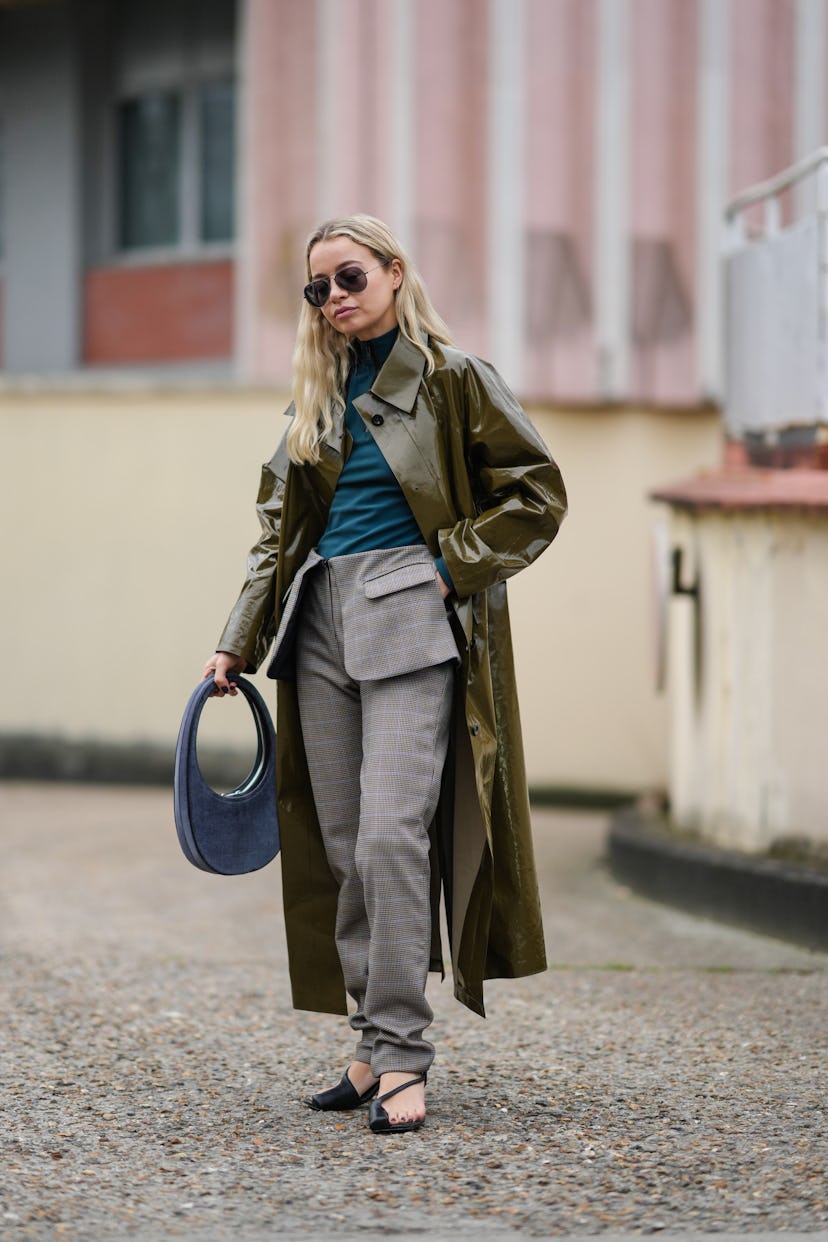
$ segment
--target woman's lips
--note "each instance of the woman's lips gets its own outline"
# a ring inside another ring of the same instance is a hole
[[[358,308],[346,306],[338,308],[335,312],[335,318],[350,314]]]

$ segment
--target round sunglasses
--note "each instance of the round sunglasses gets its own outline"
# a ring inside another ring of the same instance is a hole
[[[325,305],[331,294],[331,278],[341,290],[347,293],[358,293],[364,291],[367,286],[367,274],[372,271],[385,266],[389,263],[391,259],[383,259],[382,261],[366,271],[356,265],[348,265],[337,271],[332,278],[325,276],[315,278],[305,286],[303,291],[305,299],[314,307],[321,308]]]

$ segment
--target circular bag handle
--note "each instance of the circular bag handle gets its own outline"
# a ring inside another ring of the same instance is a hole
[[[197,731],[204,705],[215,692],[214,679],[208,678],[200,682],[191,695],[184,712],[176,747],[174,781],[174,811],[179,842],[187,860],[200,869],[221,874],[239,874],[259,869],[274,858],[280,846],[276,800],[276,735],[266,704],[253,684],[237,674],[230,678],[245,698],[253,716],[257,739],[257,753],[250,772],[236,788],[221,794],[212,789],[203,777],[197,758]]]

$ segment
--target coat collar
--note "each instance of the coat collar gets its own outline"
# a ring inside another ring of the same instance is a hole
[[[378,374],[371,389],[356,401],[357,408],[369,418],[374,413],[383,412],[385,403],[408,415],[413,413],[426,363],[424,355],[400,332],[388,357]],[[329,502],[342,468],[342,445],[345,432],[344,411],[340,409],[335,415],[333,425],[322,441],[322,455],[315,468]]]
[[[426,360],[423,354],[400,331],[390,354],[375,380],[371,390],[376,397],[410,414],[413,409],[425,368]]]

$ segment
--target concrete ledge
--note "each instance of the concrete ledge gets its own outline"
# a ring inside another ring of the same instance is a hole
[[[608,841],[610,865],[613,876],[639,894],[694,913],[817,950],[828,950],[828,873],[797,864],[723,850],[710,845],[679,838],[670,831],[664,820],[629,809],[619,812],[612,820]]]
[[[65,781],[78,783],[171,786],[173,782],[174,745],[136,742],[109,742],[96,739],[70,739],[57,735],[0,733],[0,781]],[[561,785],[549,786],[532,785],[528,788],[532,806],[596,810],[614,810],[632,805],[638,796],[635,790]],[[199,749],[200,762],[206,779],[215,786],[231,788],[247,775],[254,755],[238,749],[205,746]]]
[[[0,735],[0,781],[61,781],[104,784],[173,786],[175,746],[152,743],[121,743],[87,739],[69,739],[59,736],[35,735]],[[205,747],[199,750],[199,762],[206,780],[217,789],[230,789],[239,783],[249,771],[253,757],[228,748]]]
[[[592,787],[573,785],[543,785],[529,784],[529,800],[532,806],[592,810],[615,810],[635,803],[640,794],[638,790],[603,787]]]
[[[768,469],[726,466],[650,492],[650,499],[665,502],[674,507],[695,510],[749,511],[794,510],[823,514],[828,510],[828,470],[795,468],[791,469]]]

